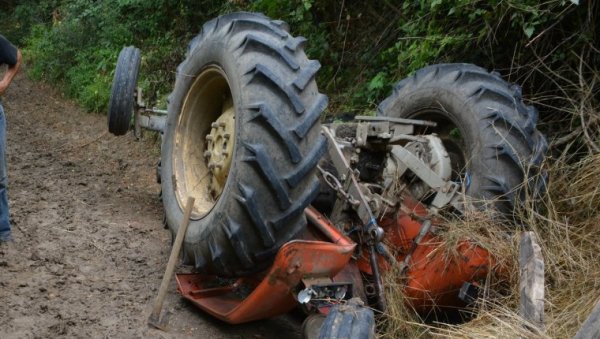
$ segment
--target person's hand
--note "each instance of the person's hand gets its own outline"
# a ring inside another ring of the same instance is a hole
[[[22,56],[20,50],[17,50],[17,63],[13,66],[8,68],[8,69],[4,75],[4,76],[0,82],[0,95],[3,95],[6,90],[9,86],[19,69],[21,64],[22,58]]]
[[[8,88],[9,84],[7,81],[3,80],[1,81],[0,82],[0,95],[3,95],[7,88]]]

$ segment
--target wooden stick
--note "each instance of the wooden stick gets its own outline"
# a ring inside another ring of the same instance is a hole
[[[520,312],[522,316],[541,331],[545,331],[544,318],[544,261],[539,244],[534,233],[530,232],[524,232],[519,246],[520,285]]]
[[[178,230],[167,265],[160,287],[157,297],[155,300],[152,313],[149,318],[149,324],[154,326],[160,328],[160,315],[165,297],[168,289],[169,283],[173,275],[174,271],[188,226],[195,199],[189,196],[185,209],[184,215]]]
[[[600,302],[598,302],[587,319],[582,326],[578,331],[573,339],[591,339],[600,337]]]

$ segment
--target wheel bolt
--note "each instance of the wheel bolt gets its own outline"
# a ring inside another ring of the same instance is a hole
[[[208,141],[212,141],[213,140],[213,136],[209,134],[210,135],[208,135],[204,138]]]
[[[209,150],[208,150],[206,151],[205,151],[203,155],[204,155],[205,158],[210,158],[212,154],[213,153]]]
[[[226,125],[226,123],[224,122],[219,122],[218,126],[223,127],[227,126]]]
[[[223,138],[225,139],[229,139],[231,136],[231,134],[229,133],[224,133]]]

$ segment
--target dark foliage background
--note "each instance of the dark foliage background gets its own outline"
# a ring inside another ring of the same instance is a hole
[[[23,48],[30,76],[59,86],[67,96],[74,98],[90,111],[106,110],[115,62],[121,47],[132,44],[142,49],[144,56],[140,83],[156,106],[163,106],[174,80],[175,67],[182,60],[188,41],[197,33],[204,22],[220,14],[238,10],[259,11],[289,23],[294,34],[306,36],[309,41],[307,52],[313,58],[319,59],[323,66],[318,79],[321,90],[331,96],[331,104],[328,113],[370,113],[390,91],[393,84],[418,69],[429,64],[445,62],[469,62],[497,71],[509,80],[523,86],[524,97],[540,107],[543,129],[555,142],[553,146],[561,152],[568,145],[580,152],[599,152],[600,122],[598,114],[600,55],[598,22],[600,5],[594,1],[560,0],[501,0],[479,1],[455,0],[370,1],[348,0],[112,0],[100,1],[78,0],[6,0],[0,2],[0,31]]]

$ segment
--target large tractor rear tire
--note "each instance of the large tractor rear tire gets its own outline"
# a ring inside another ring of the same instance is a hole
[[[304,210],[319,193],[319,182],[315,174],[317,163],[328,147],[326,140],[320,133],[320,115],[327,104],[327,97],[319,92],[314,78],[320,66],[318,62],[307,58],[303,50],[304,38],[291,36],[283,22],[270,20],[263,15],[248,13],[234,13],[214,19],[204,25],[201,33],[191,41],[185,61],[179,65],[174,90],[169,98],[169,112],[162,150],[161,167],[163,201],[169,229],[175,233],[183,216],[183,203],[192,195],[196,201],[183,249],[184,263],[195,265],[200,271],[225,276],[241,276],[267,268],[281,245],[297,236],[306,225]]]
[[[520,87],[507,83],[495,73],[489,73],[485,69],[469,64],[440,64],[423,68],[410,77],[401,81],[395,85],[393,94],[378,106],[378,115],[392,117],[422,119],[436,122],[438,126],[418,132],[438,134],[450,156],[453,169],[453,180],[460,182],[466,187],[466,194],[474,206],[492,207],[506,215],[513,213],[515,206],[523,202],[527,196],[523,188],[527,186],[530,199],[544,189],[544,176],[539,172],[547,147],[546,139],[536,128],[538,116],[536,108],[523,103]]]

